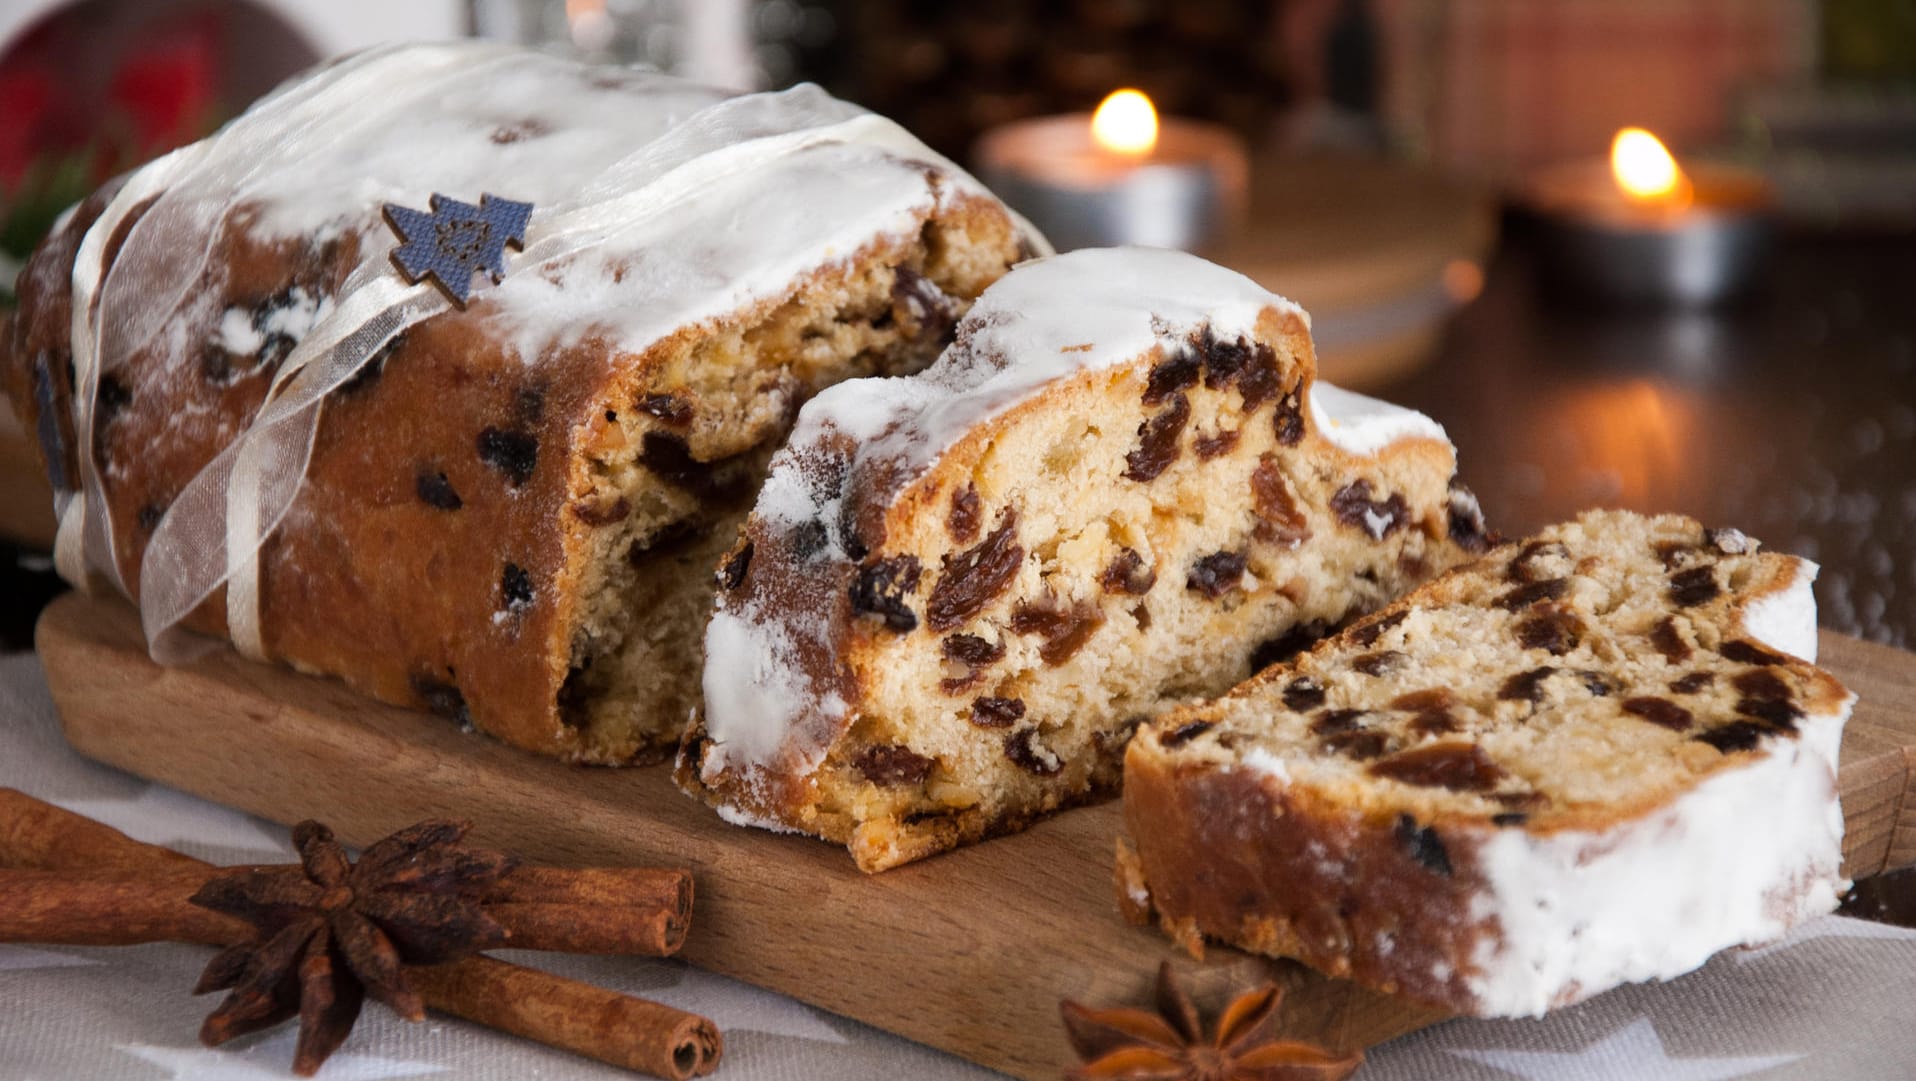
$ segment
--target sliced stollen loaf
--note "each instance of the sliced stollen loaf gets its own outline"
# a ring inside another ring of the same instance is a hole
[[[315,68],[214,134],[111,183],[62,220],[21,274],[19,313],[0,338],[0,372],[26,429],[35,431],[63,512],[62,573],[107,577],[138,601],[157,644],[173,624],[232,640],[249,655],[339,677],[365,693],[468,723],[519,746],[575,760],[615,764],[669,755],[697,696],[700,634],[712,603],[709,568],[730,545],[769,459],[807,396],[842,378],[919,370],[938,355],[971,297],[1043,243],[973,180],[896,126],[810,87],[740,97],[671,78],[485,42],[385,45]],[[532,204],[521,251],[461,308],[399,278],[384,203],[419,211],[445,196],[474,203],[490,196]],[[249,471],[237,459],[270,446],[311,451]],[[289,386],[311,422],[303,442],[281,416]]]
[[[1444,576],[1289,662],[1266,670],[1222,700],[1169,713],[1134,738],[1126,757],[1124,805],[1129,844],[1119,843],[1120,896],[1137,919],[1154,909],[1164,929],[1196,951],[1205,937],[1304,961],[1330,974],[1474,1015],[1535,1015],[1630,981],[1675,977],[1729,946],[1768,940],[1838,903],[1842,822],[1834,786],[1839,742],[1854,697],[1815,665],[1814,564],[1765,552],[1737,530],[1705,530],[1687,518],[1593,511]]]
[[[1190,696],[1220,693],[1252,670],[1488,546],[1473,498],[1450,486],[1455,456],[1441,429],[1427,417],[1314,383],[1306,314],[1239,275],[1183,253],[1093,249],[1021,265],[984,294],[939,362],[916,378],[843,383],[807,405],[720,577],[720,599],[708,632],[704,711],[681,750],[679,782],[736,822],[802,831],[848,845],[861,868],[872,872],[1009,829],[1110,788],[1118,781],[1123,744],[1139,720]]]

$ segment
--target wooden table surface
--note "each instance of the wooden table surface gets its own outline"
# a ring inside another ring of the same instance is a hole
[[[1686,313],[1605,310],[1551,294],[1538,279],[1523,221],[1512,221],[1479,299],[1453,319],[1435,360],[1408,378],[1369,389],[1427,412],[1445,425],[1459,449],[1461,468],[1495,527],[1516,535],[1597,504],[1690,514],[1712,524],[1737,525],[1767,544],[1820,561],[1824,573],[1816,588],[1824,627],[1905,648],[1916,647],[1916,237],[1785,237],[1767,290],[1732,308]]]

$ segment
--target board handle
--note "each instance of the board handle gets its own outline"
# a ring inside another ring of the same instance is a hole
[[[1839,778],[1845,821],[1843,874],[1857,881],[1916,866],[1916,747],[1906,747],[1897,755],[1878,757],[1856,768],[1845,767]]]

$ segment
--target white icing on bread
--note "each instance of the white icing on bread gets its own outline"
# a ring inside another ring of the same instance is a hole
[[[1449,445],[1448,435],[1437,422],[1422,413],[1350,391],[1320,381],[1314,385],[1310,399],[1310,406],[1319,434],[1354,455],[1372,455],[1394,442],[1406,439],[1425,438]]]
[[[1820,569],[1815,562],[1793,556],[1796,568],[1786,587],[1766,594],[1753,601],[1743,616],[1745,627],[1750,636],[1776,649],[1813,663],[1817,659],[1818,647],[1816,612],[1813,585]]]

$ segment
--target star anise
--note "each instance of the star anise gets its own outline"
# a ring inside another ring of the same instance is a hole
[[[1360,1051],[1341,1058],[1311,1044],[1274,1039],[1275,1017],[1283,992],[1270,982],[1234,998],[1217,1020],[1215,1032],[1206,1039],[1196,1008],[1176,979],[1169,963],[1163,964],[1157,978],[1156,1013],[1134,1008],[1091,1009],[1069,1000],[1060,1005],[1069,1040],[1084,1063],[1066,1073],[1068,1081],[1338,1081],[1351,1075],[1364,1061]]]
[[[508,855],[459,845],[470,823],[429,819],[374,843],[353,865],[329,828],[311,820],[298,824],[292,834],[302,862],[299,867],[239,868],[209,880],[192,898],[194,904],[239,918],[257,928],[256,940],[224,949],[207,966],[193,992],[231,991],[201,1027],[201,1041],[209,1046],[300,1016],[294,1072],[309,1077],[348,1035],[367,993],[410,1021],[424,1020],[424,1004],[409,983],[401,964],[435,965],[503,944],[508,932],[479,906],[478,896],[515,866]]]

